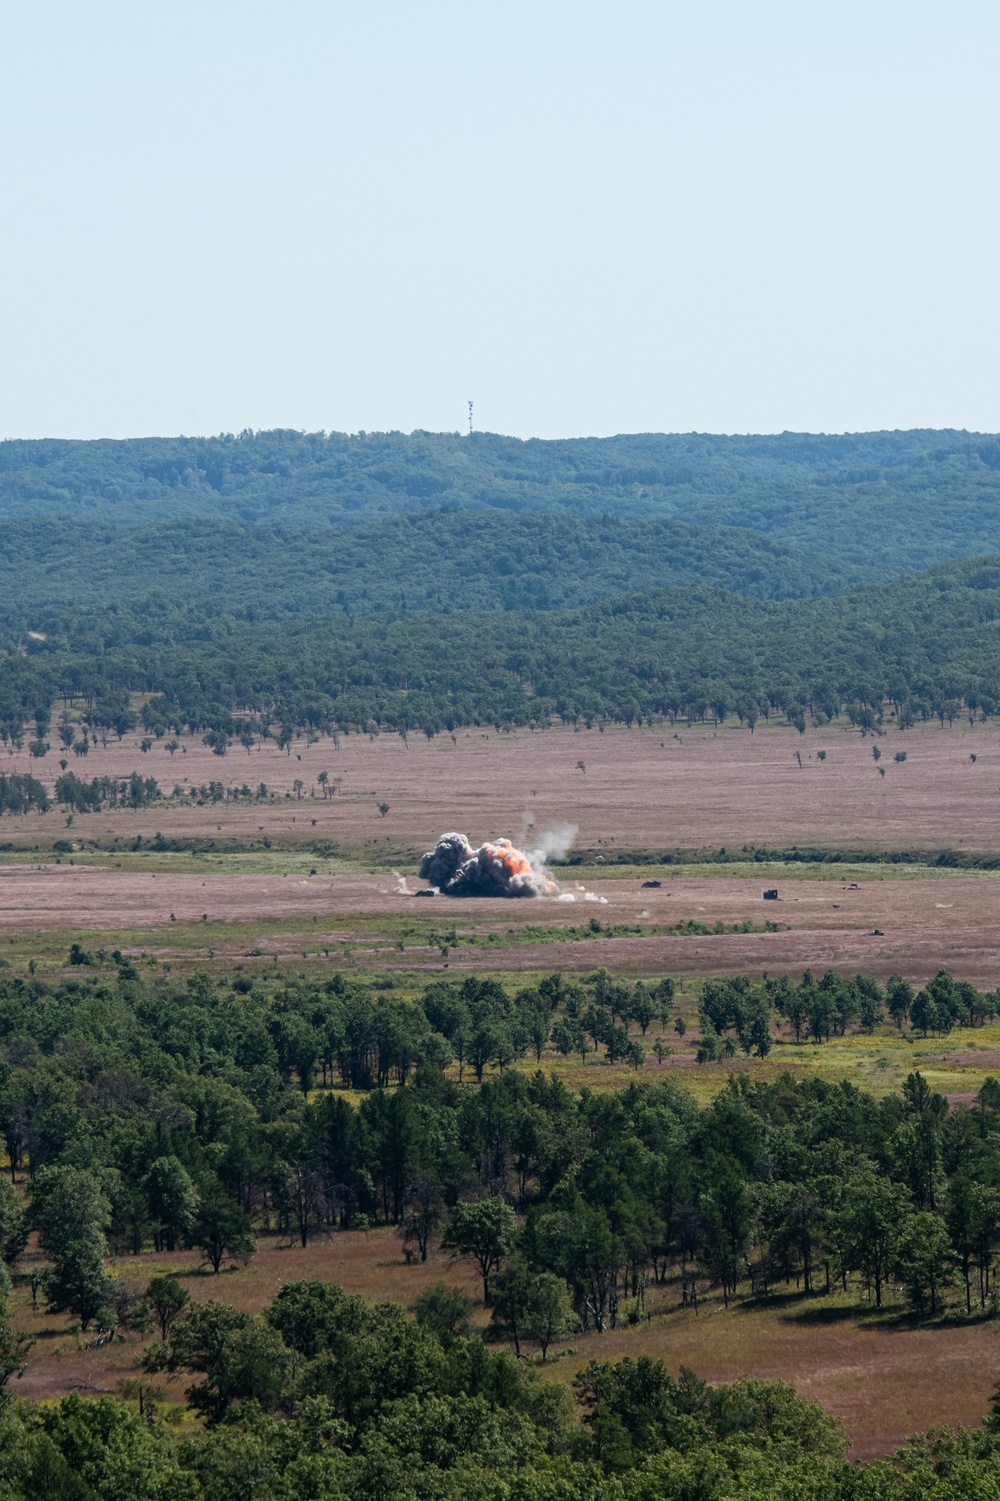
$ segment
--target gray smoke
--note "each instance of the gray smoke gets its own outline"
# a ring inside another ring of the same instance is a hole
[[[545,866],[549,860],[564,860],[572,847],[578,830],[576,825],[564,824],[544,832],[540,837],[538,848],[530,852],[528,858],[532,865]]]
[[[559,886],[545,868],[541,851],[528,855],[515,848],[509,840],[503,839],[473,848],[465,835],[453,831],[440,837],[434,850],[426,853],[420,863],[419,876],[444,894],[456,896],[546,897],[558,895]]]

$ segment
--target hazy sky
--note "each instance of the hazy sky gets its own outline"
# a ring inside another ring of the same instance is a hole
[[[531,437],[657,430],[778,431],[930,426],[1000,429],[1000,8],[994,3],[779,0],[269,0],[0,0],[0,436],[123,436],[281,426],[314,429],[461,429],[472,396],[477,426]]]

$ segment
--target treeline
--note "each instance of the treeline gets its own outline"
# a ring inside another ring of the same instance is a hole
[[[892,976],[885,989],[871,976],[858,975],[851,979],[828,970],[819,980],[808,969],[798,985],[787,974],[755,983],[746,978],[707,981],[701,993],[700,1019],[703,1036],[699,1049],[699,1062],[735,1053],[737,1047],[764,1057],[771,1051],[774,1018],[784,1022],[797,1044],[807,1038],[820,1044],[856,1025],[870,1034],[885,1021],[886,1013],[901,1032],[906,1023],[926,1037],[930,1031],[944,1036],[956,1027],[980,1027],[1000,1014],[1000,991],[983,993],[967,982],[957,982],[943,969],[920,991],[898,975]]]
[[[801,729],[845,712],[863,728],[876,728],[890,711],[902,727],[926,719],[991,716],[997,711],[1000,641],[991,624],[1000,618],[1000,564],[984,561],[946,566],[900,584],[812,601],[764,601],[694,589],[633,596],[579,611],[414,614],[398,618],[341,614],[323,619],[260,620],[252,603],[236,614],[218,607],[176,606],[162,595],[134,604],[56,614],[42,621],[44,640],[16,636],[0,673],[0,732],[17,738],[34,716],[43,745],[57,700],[81,699],[105,735],[131,726],[128,693],[156,694],[143,709],[140,723],[154,735],[205,730],[224,739],[266,733],[419,730],[431,735],[467,724],[546,725],[556,716],[569,723],[739,720],[750,727],[777,715]]]
[[[981,1433],[932,1434],[876,1466],[846,1465],[837,1424],[783,1385],[747,1380],[716,1388],[648,1359],[589,1363],[570,1395],[535,1369],[580,1328],[597,1332],[641,1322],[656,1290],[658,1308],[698,1304],[714,1286],[728,1300],[797,1290],[808,1299],[847,1289],[879,1308],[902,1287],[913,1315],[994,1316],[1000,1309],[1000,1084],[989,1078],[970,1107],[952,1108],[914,1071],[898,1093],[878,1100],[846,1081],[733,1078],[706,1109],[672,1081],[638,1082],[616,1093],[568,1090],[555,1079],[509,1067],[564,1023],[634,1035],[673,1013],[673,987],[625,985],[600,970],[583,986],[552,975],[513,994],[489,978],[431,984],[415,1001],[349,981],[194,975],[182,983],[118,952],[98,965],[78,945],[60,982],[0,976],[0,1119],[12,1180],[0,1179],[0,1303],[5,1303],[32,1227],[49,1264],[32,1292],[77,1318],[83,1339],[99,1343],[128,1327],[146,1341],[145,1373],[95,1403],[73,1397],[41,1408],[0,1398],[5,1496],[159,1498],[450,1501],[648,1501],[661,1495],[727,1501],[808,1495],[866,1501],[992,1496],[1000,1478],[996,1415]],[[476,1269],[491,1320],[485,1334],[472,1327],[473,1300],[443,1283],[420,1295],[414,1321],[393,1304],[368,1305],[329,1283],[290,1283],[258,1317],[216,1301],[192,1303],[182,1282],[154,1266],[157,1253],[193,1245],[212,1268],[251,1257],[264,1233],[309,1241],[376,1222],[394,1225],[408,1257],[425,1257],[435,1243]],[[745,1009],[765,992],[794,1028],[797,1000],[819,990],[830,998],[834,1028],[878,1024],[883,1001],[901,1026],[918,1001],[912,990],[809,977],[768,990],[730,981],[703,989],[706,1031],[738,1032]],[[975,1021],[989,1006],[973,989],[941,975],[925,990],[943,1016]],[[188,1403],[206,1427],[164,1423],[158,1373],[186,1373]],[[0,1390],[9,1387],[31,1344],[0,1316]],[[107,1253],[139,1254],[152,1247],[150,1276],[133,1287],[114,1275]],[[363,1094],[357,1106],[329,1086],[340,1080]]]
[[[28,1175],[33,1218],[53,1259],[48,1295],[86,1323],[129,1308],[103,1271],[104,1253],[197,1246],[212,1266],[253,1254],[256,1235],[277,1233],[301,1241],[374,1222],[396,1225],[405,1244],[423,1259],[438,1234],[478,1264],[487,1299],[495,1276],[502,1325],[518,1340],[518,1299],[530,1302],[537,1277],[551,1277],[567,1305],[561,1326],[611,1327],[642,1312],[647,1286],[678,1278],[685,1301],[708,1286],[762,1293],[794,1278],[809,1293],[854,1279],[878,1307],[890,1275],[903,1281],[916,1311],[934,1313],[958,1271],[967,1309],[989,1306],[1000,1234],[1000,1085],[987,1080],[972,1110],[953,1110],[914,1073],[900,1095],[878,1101],[851,1086],[740,1077],[704,1112],[670,1080],[639,1082],[616,1095],[572,1094],[555,1080],[510,1069],[526,1055],[540,1062],[550,1042],[568,1055],[643,1062],[645,1029],[672,1016],[673,986],[625,985],[599,970],[585,986],[554,975],[512,994],[491,978],[432,983],[415,1002],[335,976],[331,981],[193,977],[182,985],[120,954],[96,958],[74,944],[64,982],[0,978],[0,1122],[13,1180]],[[706,1057],[726,1038],[749,1053],[769,1048],[769,1004],[785,1016],[789,1030],[823,1037],[852,1025],[877,1026],[884,997],[874,980],[805,977],[802,984],[730,981],[705,985],[701,1005]],[[946,1028],[996,1014],[997,1001],[942,973],[922,992],[892,981],[887,1002],[896,1024]],[[0,1200],[0,1239],[14,1260],[23,1244],[18,1202],[10,1191]],[[365,1096],[357,1107],[332,1087],[339,1083]]]
[[[141,777],[137,772],[126,778],[94,777],[88,784],[73,773],[66,772],[56,779],[54,793],[56,801],[77,812],[99,811],[107,807],[129,807],[135,809],[148,807],[162,796],[156,779]]]
[[[36,778],[28,774],[0,774],[0,814],[21,815],[32,810],[43,812],[49,808],[50,804],[49,796],[43,784]]]
[[[746,845],[734,847],[709,847],[678,849],[661,853],[655,862],[666,865],[711,864],[827,864],[831,865],[882,864],[932,866],[942,869],[1000,869],[1000,856],[976,852],[935,849],[874,849],[846,848],[832,849],[816,846],[790,846],[776,847]],[[598,856],[608,865],[645,865],[651,862],[650,853],[641,849],[589,850],[574,847],[566,862],[569,866],[592,864]]]

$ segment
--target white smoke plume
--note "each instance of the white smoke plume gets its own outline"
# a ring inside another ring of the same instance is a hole
[[[576,825],[564,824],[547,831],[540,836],[540,841],[537,849],[530,852],[528,858],[532,863],[544,866],[551,860],[564,860],[572,847],[578,830]]]
[[[608,905],[608,899],[589,891],[581,883],[576,883],[575,892],[562,892],[558,895],[557,900],[564,903],[571,903],[581,901]]]
[[[419,876],[444,894],[458,896],[559,897],[559,885],[546,867],[547,859],[566,855],[576,831],[570,825],[542,836],[539,849],[526,853],[516,849],[508,839],[502,839],[473,848],[465,835],[455,832],[441,835],[434,850],[426,853],[420,863]]]

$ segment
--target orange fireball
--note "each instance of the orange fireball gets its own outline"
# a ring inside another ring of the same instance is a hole
[[[505,839],[487,842],[477,848],[471,846],[466,836],[454,832],[441,836],[434,850],[427,852],[421,860],[420,877],[432,882],[435,888],[449,895],[537,897],[559,894],[557,884],[545,869],[540,856],[534,860]]]

